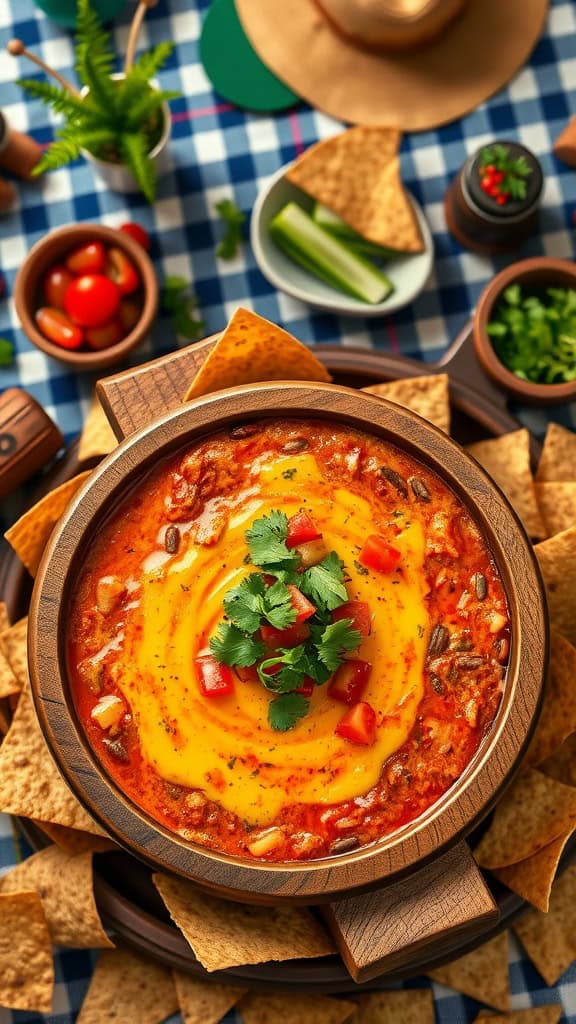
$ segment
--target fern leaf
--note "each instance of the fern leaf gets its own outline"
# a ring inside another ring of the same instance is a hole
[[[134,177],[145,197],[150,203],[154,202],[156,190],[156,170],[154,162],[150,159],[146,147],[146,140],[141,134],[133,133],[125,133],[120,138],[121,151],[126,164]]]
[[[118,148],[119,144],[119,138],[116,132],[112,128],[78,129],[75,127],[69,127],[58,132],[58,137],[66,142],[69,142],[81,149],[89,150],[93,155],[98,156],[98,151],[104,146],[113,146]]]
[[[90,0],[77,0],[76,39],[76,70],[83,84],[90,87],[90,83],[84,79],[86,53],[90,54],[92,68],[96,69],[102,76],[109,76],[113,69],[114,60],[111,42],[110,34],[102,28],[97,15],[90,6]]]
[[[170,41],[164,41],[159,44],[149,51],[141,55],[134,64],[134,68],[147,80],[152,79],[172,53],[174,48],[174,43]]]
[[[81,61],[83,70],[82,75],[83,80],[89,91],[89,96],[93,109],[98,111],[99,118],[109,122],[114,120],[116,112],[117,89],[113,80],[99,69],[98,64],[93,61],[92,53],[86,50]]]
[[[44,152],[40,160],[33,169],[32,174],[36,176],[47,171],[57,169],[77,159],[80,155],[80,145],[74,140],[70,138],[60,138],[50,144],[49,148]]]
[[[129,114],[131,109],[139,100],[143,93],[147,95],[150,89],[147,81],[141,73],[135,66],[130,71],[122,81],[117,84],[117,94],[116,107],[119,117],[126,118]]]
[[[153,114],[162,107],[165,102],[178,97],[180,94],[175,91],[164,91],[150,90],[143,95],[126,111],[125,116],[127,126],[130,131],[138,131],[148,119]]]
[[[53,84],[32,79],[24,79],[17,83],[33,97],[38,99],[52,108],[55,112],[63,115],[67,120],[68,124],[76,124],[84,127],[97,126],[101,124],[101,116],[92,109],[85,99],[81,99]]]

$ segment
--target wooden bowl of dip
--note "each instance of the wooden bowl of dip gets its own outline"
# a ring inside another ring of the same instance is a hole
[[[464,839],[494,805],[515,772],[532,733],[540,707],[548,653],[548,632],[543,586],[531,545],[511,506],[483,469],[446,435],[410,411],[373,396],[335,385],[279,382],[230,389],[192,401],[132,434],[99,466],[75,498],[51,538],[38,573],[30,611],[29,656],[32,687],[42,729],[54,758],[75,795],[116,841],[155,869],[186,877],[213,894],[250,903],[321,903],[347,966],[357,982],[370,979],[386,968],[400,966],[404,955],[431,934],[439,943],[468,926],[478,927],[496,916],[494,904]],[[279,418],[329,421],[386,440],[436,475],[470,512],[490,549],[507,597],[510,622],[510,649],[501,702],[492,723],[467,767],[445,794],[415,820],[368,846],[316,860],[271,863],[226,855],[185,840],[154,821],[119,789],[94,753],[81,725],[72,695],[66,655],[70,595],[94,535],[110,511],[159,460],[213,434],[256,421],[272,421]],[[145,402],[134,414],[137,421]]]

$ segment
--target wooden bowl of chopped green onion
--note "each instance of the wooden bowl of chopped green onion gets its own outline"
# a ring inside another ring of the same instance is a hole
[[[536,257],[513,264],[495,276],[482,293],[474,316],[473,331],[475,350],[482,367],[498,385],[517,398],[531,404],[556,404],[576,399],[576,265],[570,261],[543,257]]]

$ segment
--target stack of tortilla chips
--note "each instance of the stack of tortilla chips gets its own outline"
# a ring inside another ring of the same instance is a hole
[[[51,843],[0,879],[0,1006],[50,1013],[54,983],[52,945],[103,949],[76,1024],[103,1024],[114,1007],[114,1024],[157,1024],[179,1009],[185,1024],[216,1024],[235,1005],[245,1024],[435,1024],[431,989],[364,994],[345,999],[306,995],[255,993],[171,971],[112,941],[100,922],[93,891],[93,858],[115,848],[64,783],[51,758],[35,714],[28,678],[25,619],[10,626],[5,607],[0,604],[0,733],[5,734],[0,750],[0,811],[33,820]],[[572,691],[576,677],[576,434],[551,424],[534,482],[530,466],[528,432],[523,430],[471,446],[470,450],[504,489],[533,540],[548,592],[552,631],[550,677],[542,715],[520,774],[501,800],[475,852],[478,864],[535,907],[514,925],[515,932],[544,980],[553,985],[576,957],[576,865],[555,878],[562,851],[576,827],[576,705]],[[208,973],[249,964],[334,954],[333,941],[313,914],[302,907],[250,908],[200,893],[191,883],[159,874],[152,879],[173,920]],[[278,328],[245,310],[239,310],[189,387],[186,399],[228,386],[268,379],[329,380],[326,370],[305,347]],[[502,1012],[478,1015],[497,1024],[556,1024],[563,1011],[556,1004],[509,1013],[508,934],[501,934],[470,954],[430,973],[430,977]],[[87,473],[81,473],[46,496],[8,531],[7,538],[32,576],[36,572],[49,534]],[[436,375],[374,386],[368,390],[417,412],[442,430],[450,432],[448,377]],[[80,443],[81,459],[93,460],[110,452],[117,443],[98,402],[93,403]]]

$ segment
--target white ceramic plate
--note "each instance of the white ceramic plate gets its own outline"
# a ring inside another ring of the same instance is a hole
[[[383,269],[394,285],[394,291],[381,303],[372,305],[339,292],[291,261],[270,237],[268,227],[274,216],[290,201],[295,201],[310,213],[314,201],[284,177],[289,165],[285,165],[273,176],[256,200],[251,217],[251,242],[257,264],[264,275],[272,285],[303,302],[324,310],[344,315],[370,317],[387,314],[407,305],[422,291],[431,272],[433,260],[433,239],[422,209],[413,197],[409,196],[423,236],[425,247],[420,254],[399,257],[384,264]]]

